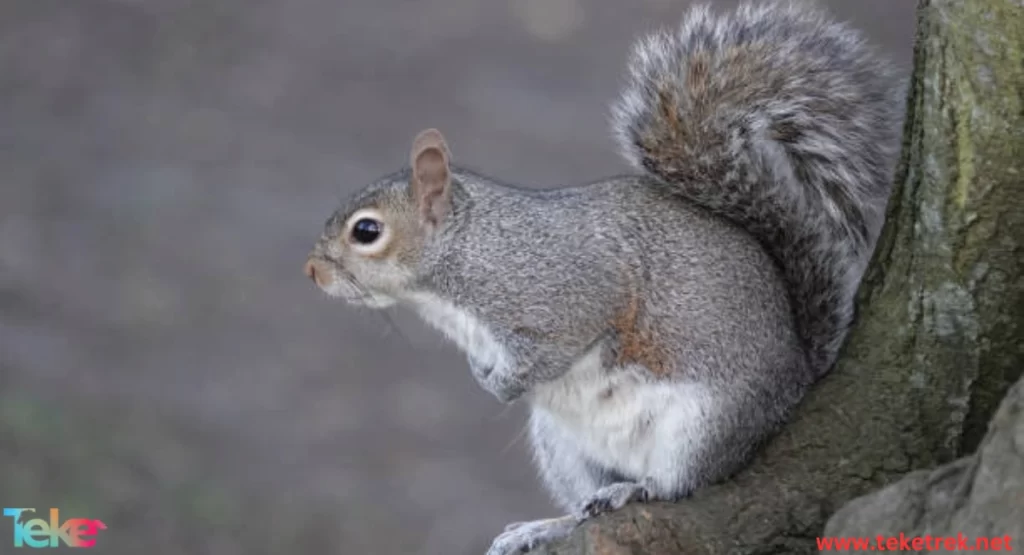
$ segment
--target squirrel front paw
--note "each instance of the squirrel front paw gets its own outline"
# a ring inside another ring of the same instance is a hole
[[[483,389],[490,393],[503,403],[511,403],[523,395],[529,389],[524,377],[514,375],[505,368],[482,364],[472,357],[467,357],[472,375]]]

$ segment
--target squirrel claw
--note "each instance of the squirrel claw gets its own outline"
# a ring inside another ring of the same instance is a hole
[[[500,371],[496,371],[495,366],[482,364],[472,357],[467,357],[472,375],[483,389],[490,393],[502,403],[510,404],[520,398],[527,390],[526,384],[521,380]]]
[[[650,496],[648,488],[641,483],[621,482],[605,486],[598,490],[589,500],[584,503],[578,513],[577,518],[581,520],[595,517],[599,515],[617,510],[632,502],[646,502]]]

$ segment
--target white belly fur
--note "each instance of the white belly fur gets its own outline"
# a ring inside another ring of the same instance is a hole
[[[601,368],[599,347],[576,362],[567,374],[557,380],[536,387],[531,397],[535,410],[545,411],[575,436],[582,451],[597,462],[625,474],[652,480],[667,491],[676,489],[680,481],[686,480],[686,461],[695,453],[706,436],[708,411],[711,406],[711,394],[700,385],[645,379],[644,368],[617,368],[610,370]]]

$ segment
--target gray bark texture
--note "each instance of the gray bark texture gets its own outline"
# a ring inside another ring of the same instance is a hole
[[[836,368],[814,388],[786,429],[765,447],[746,470],[679,503],[635,505],[584,523],[567,539],[539,550],[549,555],[730,554],[815,553],[829,516],[852,500],[910,474],[903,482],[845,507],[832,522],[828,533],[871,536],[894,530],[960,530],[995,535],[1009,522],[1001,516],[1011,501],[1022,507],[1024,428],[1020,385],[986,438],[989,420],[1024,366],[1024,50],[1024,3],[1020,0],[921,0],[902,160],[882,237],[858,299],[858,320]],[[979,453],[932,472],[918,470],[933,468],[975,451]],[[1020,508],[1016,511],[1017,533],[1020,540]]]
[[[1001,551],[1020,551],[1024,540],[1024,379],[1013,387],[991,423],[989,433],[976,453],[931,471],[923,470],[912,472],[899,481],[881,490],[848,503],[829,520],[824,533],[826,537],[873,538],[879,535],[888,538],[941,538],[944,544],[946,539],[963,537],[973,543],[978,538],[1004,538]]]

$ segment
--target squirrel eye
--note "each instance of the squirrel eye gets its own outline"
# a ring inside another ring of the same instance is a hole
[[[383,224],[377,220],[369,218],[362,218],[355,223],[351,231],[351,236],[355,242],[365,245],[371,244],[378,240],[382,232]]]
[[[347,231],[344,236],[344,240],[356,255],[374,257],[381,256],[386,250],[391,240],[390,236],[392,230],[387,227],[386,217],[380,210],[371,207],[359,210],[350,216],[346,221]]]

